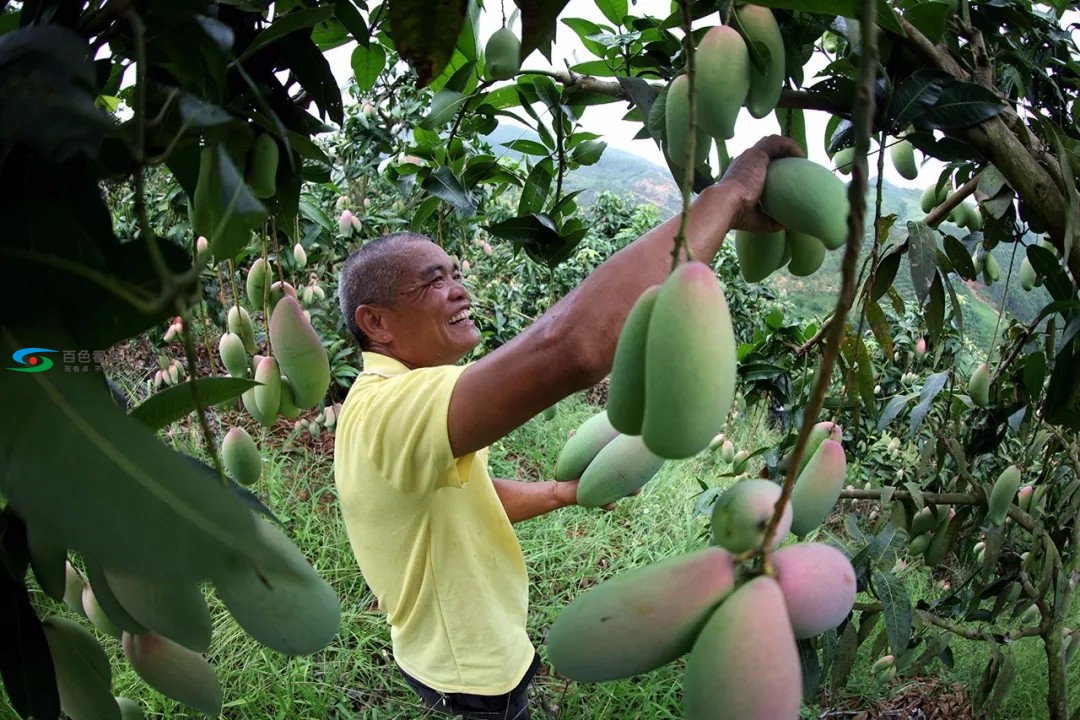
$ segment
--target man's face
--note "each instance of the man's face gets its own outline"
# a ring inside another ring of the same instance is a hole
[[[480,334],[470,316],[471,299],[462,282],[458,263],[436,244],[429,241],[416,241],[405,250],[404,273],[398,288],[395,307],[384,314],[386,326],[392,335],[391,348],[399,360],[417,367],[454,364],[480,343]]]

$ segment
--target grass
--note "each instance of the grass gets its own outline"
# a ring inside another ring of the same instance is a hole
[[[341,600],[342,618],[339,633],[327,648],[310,656],[290,658],[266,649],[250,639],[209,591],[215,630],[209,658],[221,679],[225,701],[222,717],[232,719],[376,719],[429,717],[393,666],[388,625],[364,583],[351,552],[336,503],[331,457],[285,442],[272,447],[263,430],[244,415],[232,412],[216,420],[226,428],[233,422],[247,426],[268,457],[266,475],[255,489],[285,524],[287,531],[323,578],[331,584]],[[699,480],[724,487],[733,480],[715,455],[704,454],[688,460],[668,462],[639,496],[622,501],[612,513],[573,507],[515,525],[531,578],[528,632],[546,660],[534,683],[535,694],[562,719],[577,720],[681,718],[682,659],[647,674],[622,681],[591,685],[568,682],[550,674],[543,635],[562,607],[585,588],[628,569],[703,546],[707,521],[693,510]],[[551,477],[557,455],[569,432],[599,409],[576,396],[563,401],[554,420],[534,419],[491,449],[491,475],[528,481]],[[1000,718],[1045,719],[1046,663],[1039,641],[1029,640],[1017,644],[1017,678]],[[149,718],[182,719],[202,716],[148,688],[126,664],[118,640],[98,635],[113,663],[113,693],[141,701]],[[958,640],[953,645],[957,665],[952,671],[935,662],[931,672],[940,681],[957,681],[971,688],[978,683],[987,655],[981,644]],[[871,642],[866,642],[847,687],[829,702],[879,700],[904,688],[902,680],[880,689],[868,675]],[[779,439],[754,412],[736,420],[729,434],[737,448],[755,449]],[[931,598],[936,590],[915,561],[903,575],[913,599]],[[192,426],[176,424],[166,439],[180,450],[202,456],[197,434]],[[31,580],[31,593],[40,613],[75,617],[67,608],[48,599]],[[15,718],[14,712],[0,694],[0,718]],[[1079,700],[1077,671],[1073,668],[1071,706]],[[823,707],[807,706],[803,717],[818,717]]]

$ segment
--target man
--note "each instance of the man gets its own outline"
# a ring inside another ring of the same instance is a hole
[[[631,307],[645,289],[666,280],[680,217],[675,215],[611,257],[514,340],[474,363],[455,365],[481,341],[469,316],[470,302],[456,265],[440,247],[420,235],[397,234],[366,244],[348,257],[341,274],[339,292],[342,313],[362,351],[363,371],[351,388],[338,420],[335,442],[335,478],[350,543],[365,579],[388,616],[395,659],[405,678],[430,708],[467,717],[524,720],[529,717],[525,692],[540,659],[526,633],[528,590],[526,569],[512,524],[575,503],[577,482],[518,482],[488,478],[487,447],[559,400],[596,383],[609,374],[618,337]],[[723,179],[696,197],[688,219],[687,240],[694,258],[710,264],[730,229],[773,231],[781,227],[757,210],[769,159],[802,153],[790,139],[774,136],[764,139],[733,162]]]

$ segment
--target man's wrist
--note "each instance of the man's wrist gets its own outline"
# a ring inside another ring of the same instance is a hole
[[[569,493],[566,491],[574,489],[574,483],[570,482],[550,481],[552,485],[552,490],[554,501],[556,508],[560,508],[576,504],[576,497],[572,496],[576,493]]]

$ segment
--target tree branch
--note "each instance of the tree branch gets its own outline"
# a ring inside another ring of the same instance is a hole
[[[970,505],[985,505],[987,500],[978,493],[942,493],[924,492],[920,494],[924,501],[935,504]],[[1032,516],[1014,504],[1009,506],[1008,517],[1029,532],[1035,533],[1035,522]],[[839,499],[868,500],[880,500],[883,493],[881,489],[864,490],[846,489],[841,491]],[[912,499],[912,492],[901,490],[895,490],[892,494],[892,499]]]

